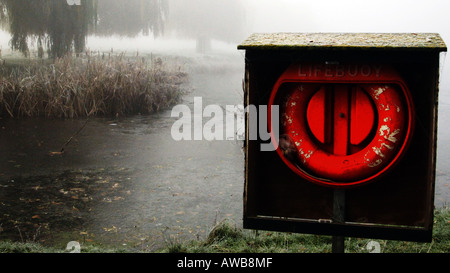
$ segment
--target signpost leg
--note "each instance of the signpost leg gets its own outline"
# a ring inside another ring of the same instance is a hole
[[[344,223],[345,221],[345,191],[343,190],[334,190],[333,203],[333,219],[332,219],[334,223]],[[333,236],[332,239],[332,252],[335,253],[344,253],[344,240],[345,240],[344,236]]]

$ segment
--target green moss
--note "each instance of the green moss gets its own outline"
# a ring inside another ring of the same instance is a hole
[[[237,49],[296,49],[300,50],[305,49],[309,50],[322,48],[343,49],[366,49],[419,50],[424,50],[447,51],[446,45],[438,33],[433,33],[255,33],[239,45]]]

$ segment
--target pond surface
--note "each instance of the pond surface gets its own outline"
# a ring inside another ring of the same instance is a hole
[[[242,141],[235,140],[221,141],[174,141],[171,136],[172,125],[179,117],[173,118],[170,110],[153,115],[118,118],[91,118],[86,124],[84,119],[66,120],[26,119],[16,120],[0,119],[0,153],[0,210],[1,236],[18,240],[36,240],[51,243],[66,243],[71,240],[93,241],[155,249],[166,243],[176,240],[204,237],[215,224],[225,218],[234,220],[240,226],[242,217],[243,165]],[[242,104],[242,69],[218,69],[213,71],[209,68],[194,73],[190,79],[191,92],[186,95],[182,103],[193,109],[193,96],[202,96],[204,105],[215,104],[222,106]],[[56,153],[84,125],[80,133],[66,146],[63,154]]]
[[[85,119],[65,120],[27,119],[16,120],[0,119],[0,237],[21,241],[32,240],[64,248],[68,241],[95,242],[138,248],[151,251],[171,243],[186,239],[204,238],[215,224],[224,219],[232,219],[238,226],[242,225],[242,201],[244,182],[244,158],[241,141],[235,139],[223,141],[175,141],[171,136],[172,125],[178,118],[171,117],[171,110],[152,115],[112,118],[91,118],[85,125]],[[243,57],[238,55],[235,65],[215,66],[193,71],[189,83],[192,91],[184,97],[183,103],[193,109],[193,96],[200,96],[203,100],[203,106],[214,104],[222,106],[242,104]],[[437,179],[435,205],[441,207],[449,203],[450,168],[449,131],[450,104],[441,104]],[[84,125],[82,129],[65,148],[62,154],[55,153]]]

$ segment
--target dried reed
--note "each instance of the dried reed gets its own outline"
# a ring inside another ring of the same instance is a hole
[[[178,67],[171,67],[159,58],[141,58],[137,56],[130,58],[121,54],[116,56],[97,56],[87,55],[82,58],[75,58],[68,56],[57,59],[51,64],[32,64],[16,69],[3,70],[3,75],[0,75],[0,116],[7,117],[45,117],[68,118],[84,117],[94,115],[110,116],[153,113],[166,108],[177,103],[183,94],[182,83],[186,81],[187,75]]]

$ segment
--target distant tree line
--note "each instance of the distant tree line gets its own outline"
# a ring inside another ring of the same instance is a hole
[[[64,0],[0,0],[0,26],[9,31],[12,37],[10,43],[12,49],[20,51],[25,55],[29,54],[30,43],[36,43],[38,50],[38,56],[43,57],[45,47],[50,57],[60,57],[73,50],[77,53],[81,53],[85,48],[87,34],[108,35],[116,34],[134,36],[140,33],[147,35],[151,33],[157,37],[164,32],[164,23],[168,15],[168,0],[80,0],[80,5],[69,5],[68,1]]]
[[[231,42],[237,42],[244,38],[245,13],[242,4],[244,0],[76,0],[0,0],[0,27],[9,31],[12,37],[10,43],[12,49],[20,51],[25,55],[29,55],[29,49],[31,45],[37,46],[39,58],[43,56],[46,48],[49,58],[60,57],[69,52],[81,53],[85,49],[86,38],[89,34],[104,36],[118,35],[134,37],[138,34],[160,36],[164,34],[165,30],[180,37],[196,39],[201,51],[210,47],[210,40],[214,39]]]
[[[114,34],[133,37],[141,33],[144,35],[148,35],[152,34],[157,37],[162,35],[164,32],[164,25],[168,16],[169,8],[169,2],[166,0],[98,0],[98,5],[97,12],[98,16],[98,20],[93,32],[98,35],[104,35],[108,36]]]
[[[207,51],[210,45],[212,39],[236,43],[242,41],[245,37],[246,31],[245,26],[246,16],[243,5],[244,0],[169,0],[170,4],[170,15],[167,24],[168,30],[180,37],[197,39],[197,51]]]

